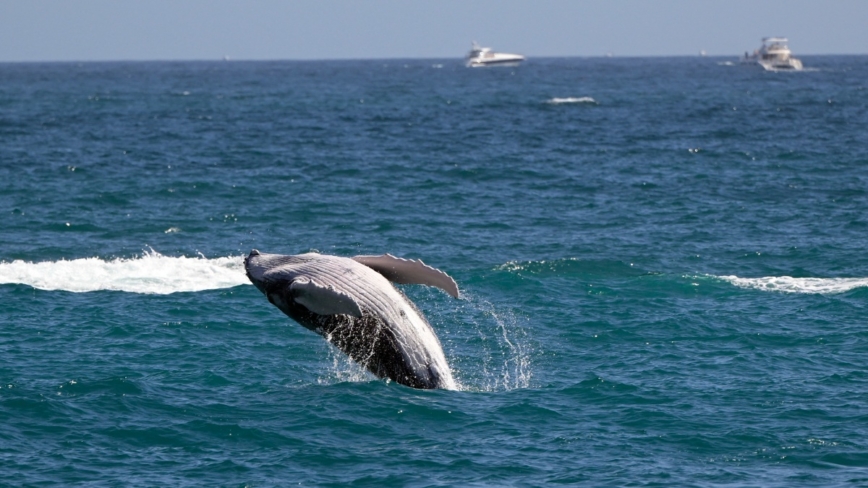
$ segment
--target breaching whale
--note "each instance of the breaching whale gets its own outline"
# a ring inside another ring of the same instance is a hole
[[[457,284],[450,276],[419,261],[399,258],[387,254],[380,256],[357,256],[350,258],[310,253],[295,255],[268,254],[253,250],[245,260],[246,273],[253,284],[264,293],[270,302],[301,325],[319,334],[373,374],[413,388],[431,389],[436,388],[457,389],[440,342],[432,328],[414,304],[389,281],[404,284],[423,284],[440,288],[455,298],[459,296]]]

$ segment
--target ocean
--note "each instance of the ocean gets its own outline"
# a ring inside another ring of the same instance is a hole
[[[0,63],[0,486],[781,486],[868,486],[868,56],[805,56],[803,72],[768,72],[721,57],[531,59],[518,68],[466,69],[459,59],[337,61],[36,63]],[[254,248],[267,253],[385,254],[420,260],[453,276],[462,292],[460,300],[426,286],[398,285],[427,317],[442,343],[459,390],[419,391],[374,377],[272,306],[244,275],[243,257]]]

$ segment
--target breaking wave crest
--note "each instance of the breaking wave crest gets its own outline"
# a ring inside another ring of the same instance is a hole
[[[191,292],[227,288],[250,283],[244,272],[243,256],[233,256],[210,259],[203,257],[168,257],[151,250],[136,258],[120,258],[105,260],[97,257],[43,262],[27,262],[20,260],[9,262],[0,262],[0,284],[25,284],[38,289],[51,291],[86,292],[109,290],[148,294],[168,294],[180,292]]]
[[[746,278],[732,275],[728,276],[717,277],[739,287],[775,292],[815,294],[833,294],[846,292],[856,288],[868,287],[868,278],[795,278],[787,276]]]

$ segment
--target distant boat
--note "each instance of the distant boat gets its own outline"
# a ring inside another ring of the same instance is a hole
[[[467,67],[509,66],[518,66],[525,60],[524,56],[518,54],[498,53],[487,47],[482,47],[473,40],[471,51],[467,54],[465,63]]]
[[[791,52],[787,45],[788,39],[781,37],[767,37],[762,39],[762,46],[751,54],[746,52],[741,60],[742,64],[754,64],[762,66],[765,70],[802,70],[803,68],[801,61],[791,56]]]

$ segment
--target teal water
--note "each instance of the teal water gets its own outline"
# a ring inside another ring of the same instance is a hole
[[[0,486],[192,486],[544,486],[562,484],[629,486],[868,486],[868,254],[868,56],[820,56],[805,58],[806,72],[763,72],[716,58],[534,59],[518,69],[469,70],[454,60],[0,64]],[[427,287],[401,286],[428,318],[441,340],[461,391],[419,391],[373,378],[268,303],[244,276],[241,257],[252,249],[287,254],[312,250],[344,256],[387,253],[422,260],[452,275],[463,291],[461,301]]]

